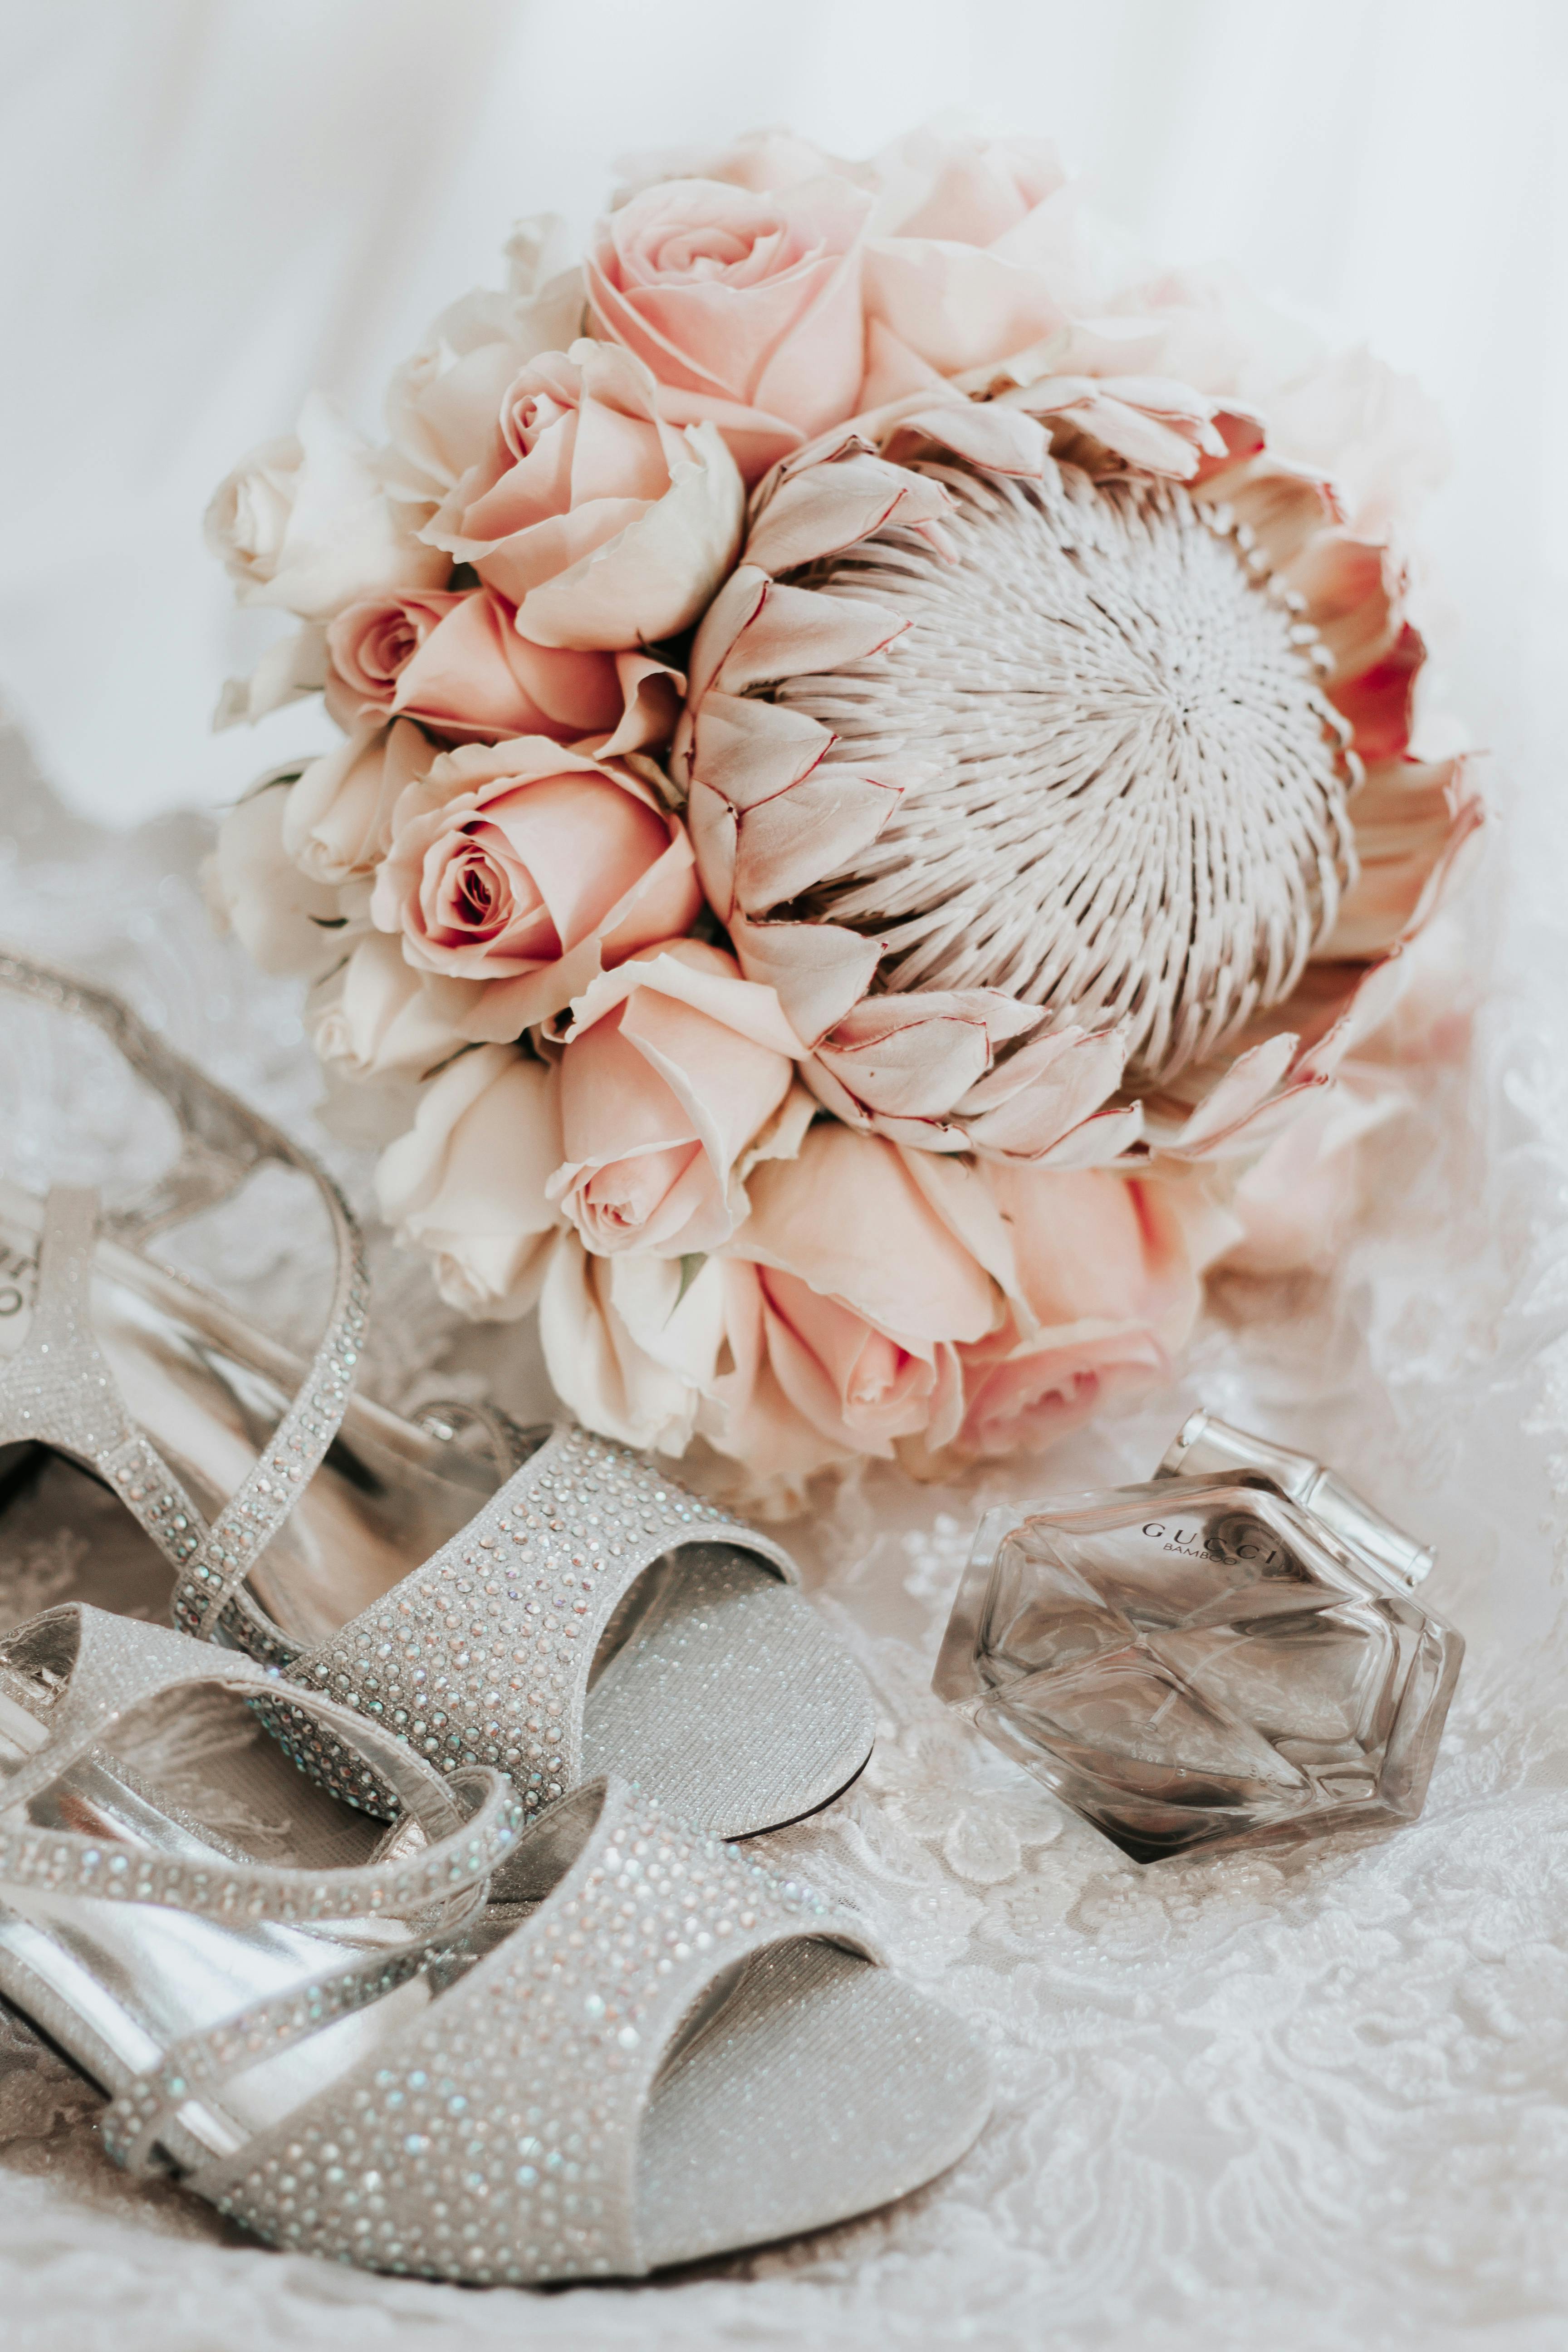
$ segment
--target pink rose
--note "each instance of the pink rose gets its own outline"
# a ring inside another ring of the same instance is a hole
[[[861,404],[869,408],[1019,353],[1068,325],[1081,276],[1061,167],[1053,150],[1039,142],[949,139],[927,131],[915,133],[879,160],[886,190],[865,256],[868,376]]]
[[[736,1164],[787,1096],[798,1045],[772,990],[742,980],[732,956],[694,940],[677,939],[606,974],[576,1001],[560,1077],[564,1161],[548,1188],[592,1251],[606,1255],[632,1248],[673,1256],[712,1252],[727,1242],[747,1211]]]
[[[1110,1391],[1159,1381],[1191,1330],[1199,1302],[1194,1223],[1182,1186],[1124,1177],[1108,1171],[1057,1171],[1006,1161],[981,1163],[978,1173],[1010,1235],[1020,1297],[999,1328],[961,1348],[966,1402],[952,1452],[961,1458],[1039,1450],[1090,1414]]]
[[[637,1448],[683,1454],[711,1382],[723,1335],[723,1263],[710,1259],[691,1279],[689,1266],[644,1250],[601,1257],[585,1250],[575,1233],[567,1230],[554,1244],[540,1301],[539,1337],[552,1385],[563,1404],[588,1426]]]
[[[674,635],[696,621],[733,564],[742,534],[745,494],[734,464],[713,425],[694,422],[681,430],[661,417],[657,385],[642,362],[616,347],[585,339],[528,362],[509,385],[486,457],[460,478],[422,534],[431,544],[473,564],[482,581],[516,604],[516,630],[542,646],[616,650]]]
[[[726,1259],[727,1336],[733,1370],[715,1378],[713,1435],[760,1475],[794,1475],[858,1454],[891,1457],[899,1442],[926,1434],[938,1445],[956,1433],[962,1411],[961,1343],[980,1340],[995,1318],[997,1297],[984,1270],[930,1205],[895,1146],[827,1120],[811,1128],[796,1158],[763,1163],[749,1179],[752,1211]]]
[[[470,745],[444,755],[401,798],[393,815],[391,842],[373,894],[370,916],[379,929],[402,932],[405,959],[420,969],[490,982],[471,1016],[470,1035],[503,1041],[561,1010],[606,968],[689,927],[701,903],[689,840],[679,822],[631,771],[533,735],[491,747]]]
[[[537,646],[516,633],[512,607],[489,590],[419,593],[354,604],[335,618],[326,634],[332,671],[327,686],[328,707],[345,725],[383,712],[414,719],[428,730],[459,740],[495,740],[528,733],[564,741],[603,738],[600,748],[621,751],[665,740],[679,710],[679,675],[638,654],[578,651]]]
[[[663,414],[680,424],[709,418],[721,429],[749,483],[814,434],[856,413],[864,362],[860,270],[861,241],[871,198],[845,180],[828,173],[766,194],[714,180],[692,179],[661,183],[646,188],[598,226],[586,266],[590,301],[597,332],[637,353],[659,381]]]
[[[1331,1266],[1359,1204],[1364,1173],[1363,1142],[1374,1130],[1408,1108],[1409,1097],[1398,1081],[1385,1072],[1357,1069],[1352,1064],[1328,1086],[1314,1090],[1310,1100],[1241,1173],[1229,1195],[1228,1206],[1240,1225],[1240,1236],[1218,1262],[1227,1268],[1249,1275],[1269,1276]]]

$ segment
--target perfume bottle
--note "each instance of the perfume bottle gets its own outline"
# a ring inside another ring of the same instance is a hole
[[[1403,1823],[1419,1813],[1463,1654],[1463,1639],[1414,1597],[1433,1558],[1320,1464],[1199,1412],[1184,1426],[1152,1482],[987,1514],[952,1611],[932,1685],[940,1697],[972,1709],[977,1728],[1140,1863],[1197,1848],[1293,1842],[1340,1827]]]

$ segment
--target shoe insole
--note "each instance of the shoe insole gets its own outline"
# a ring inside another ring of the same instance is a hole
[[[584,1714],[584,1777],[612,1771],[640,1784],[676,1814],[719,1836],[742,1835],[814,1812],[843,1790],[863,1769],[876,1727],[864,1678],[847,1652],[796,1593],[742,1551],[717,1542],[689,1547],[647,1570],[632,1596],[641,1606],[620,1645],[591,1680]]]
[[[774,1947],[749,1962],[735,1990],[696,2037],[666,2064],[646,2118],[639,2145],[638,2238],[652,2268],[802,2233],[889,2203],[942,2172],[968,2148],[984,2124],[990,2101],[986,2064],[956,2020],[889,1973],[839,1947],[818,1939]]]
[[[346,1961],[401,1942],[401,1932],[381,1920],[334,1922],[330,1932],[263,1921],[235,1928],[177,1909],[6,1885],[0,1892],[0,1990],[110,2092],[153,2063],[172,2042]],[[385,2035],[393,2014],[401,2021],[429,2000],[428,1987],[416,1980],[390,1994],[388,2017],[373,2028],[370,2011],[339,2021],[306,2052],[288,2051],[237,2079],[221,2105],[191,2104],[180,2116],[184,2136],[206,2156],[232,2152],[247,2134],[285,2113]],[[101,1834],[143,1849],[233,1864],[241,1850],[165,1808],[134,1769],[98,1753],[69,1770],[31,1816],[39,1825]],[[231,1793],[253,1806],[282,1792],[296,1797],[302,1784],[270,1742],[247,1736],[243,1709],[235,1702],[235,1741],[227,1757],[206,1748],[203,1770],[214,1802]],[[0,1776],[42,1745],[47,1733],[16,1696],[15,1679],[0,1669]],[[334,1860],[364,1860],[374,1841],[374,1824],[353,1825],[345,1818]],[[280,1791],[279,1762],[290,1786]]]

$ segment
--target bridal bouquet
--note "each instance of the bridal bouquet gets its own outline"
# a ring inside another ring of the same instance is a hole
[[[590,1427],[677,1454],[700,1433],[766,1486],[860,1455],[897,1455],[917,1472],[1040,1444],[1117,1387],[1163,1377],[1192,1327],[1207,1268],[1322,1260],[1352,1202],[1356,1140],[1400,1105],[1397,1062],[1440,1033],[1432,917],[1481,814],[1459,758],[1415,730],[1424,644],[1407,616],[1400,527],[1441,457],[1426,404],[1364,352],[1338,352],[1224,281],[1154,270],[1085,213],[1048,148],[924,132],[863,163],[766,133],[712,155],[646,158],[578,257],[541,221],[513,234],[507,288],[459,299],[394,378],[378,446],[312,398],[294,436],[258,449],[218,488],[207,529],[247,604],[283,607],[301,623],[220,706],[226,722],[321,691],[343,739],[330,754],[267,777],[226,819],[214,865],[215,901],[262,966],[308,976],[310,1032],[331,1080],[381,1122],[380,1204],[454,1304],[488,1318],[533,1309],[558,1393]]]

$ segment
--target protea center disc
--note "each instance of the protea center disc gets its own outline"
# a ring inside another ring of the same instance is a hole
[[[995,988],[1086,1025],[1131,1024],[1130,1082],[1153,1085],[1233,1039],[1255,1014],[1288,996],[1331,929],[1355,862],[1345,803],[1354,776],[1344,725],[1323,692],[1314,637],[1227,515],[1167,483],[1048,464],[1041,481],[1007,481],[951,462],[921,463],[952,495],[945,557],[916,531],[894,527],[794,576],[800,585],[876,600],[910,624],[896,653],[779,684],[774,697],[824,722],[868,771],[897,751],[921,768],[877,841],[812,891],[804,911],[886,940],[879,983],[888,988]]]

